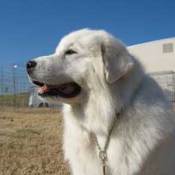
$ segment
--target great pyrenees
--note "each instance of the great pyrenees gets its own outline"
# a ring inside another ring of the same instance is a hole
[[[175,123],[175,116],[161,89],[157,83],[145,73],[139,61],[130,54],[122,42],[116,39],[110,34],[102,30],[97,30],[83,29],[71,33],[64,37],[60,42],[54,54],[37,58],[32,60],[27,63],[27,71],[31,81],[38,86],[38,94],[49,101],[54,103],[59,102],[63,102],[64,126],[64,143],[63,147],[65,155],[65,159],[68,160],[71,168],[72,174],[77,175],[175,175],[175,139],[174,135]]]

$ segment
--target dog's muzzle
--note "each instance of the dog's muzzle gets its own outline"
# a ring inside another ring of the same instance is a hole
[[[64,98],[71,98],[75,97],[79,95],[81,91],[81,88],[77,83],[73,82],[69,82],[62,84],[58,84],[52,85],[42,82],[40,82],[40,80],[33,79],[32,76],[33,71],[36,69],[37,63],[36,61],[32,60],[30,61],[28,61],[26,65],[26,69],[29,76],[32,81],[32,83],[38,87],[38,95],[42,96],[43,97],[54,97],[56,96]]]

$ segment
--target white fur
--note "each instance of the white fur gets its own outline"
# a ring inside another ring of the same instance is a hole
[[[70,163],[72,174],[77,175],[102,175],[101,163],[98,157],[98,150],[96,144],[93,139],[92,133],[96,135],[102,148],[103,147],[109,130],[114,120],[116,112],[122,112],[114,127],[107,152],[108,160],[108,170],[107,175],[175,175],[175,149],[174,130],[175,126],[173,113],[170,106],[163,95],[162,91],[155,81],[146,75],[140,63],[132,56],[128,52],[123,44],[105,31],[84,29],[72,33],[63,38],[53,55],[36,59],[37,63],[36,70],[30,78],[50,84],[59,84],[71,81],[75,81],[82,87],[82,91],[80,95],[72,99],[56,98],[50,100],[55,101],[62,101],[64,104],[64,147],[65,157]],[[70,48],[76,50],[77,54],[65,56],[65,51]]]

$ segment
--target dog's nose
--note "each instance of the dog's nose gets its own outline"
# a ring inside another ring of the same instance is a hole
[[[37,63],[38,62],[31,60],[33,61],[28,61],[26,65],[27,71],[30,71],[31,69],[36,67]]]

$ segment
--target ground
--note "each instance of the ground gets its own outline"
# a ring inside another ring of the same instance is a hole
[[[30,108],[22,109],[17,109],[4,107],[0,109],[0,175],[70,175],[69,171],[68,166],[63,160],[62,143],[62,130],[63,132],[62,123],[62,118],[61,114],[57,110],[49,109],[34,109]]]

